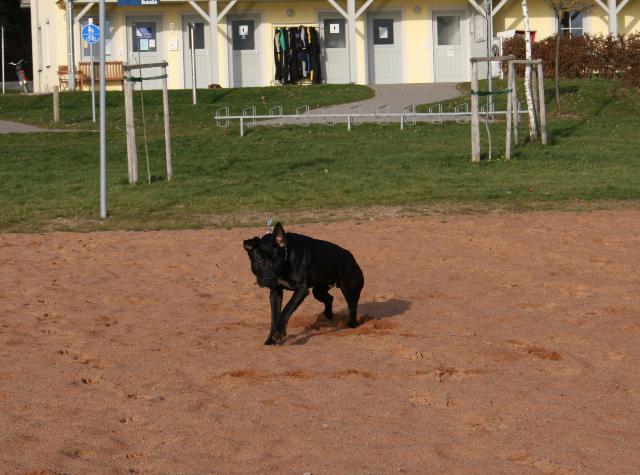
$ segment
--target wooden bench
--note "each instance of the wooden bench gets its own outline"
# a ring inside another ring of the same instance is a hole
[[[107,82],[112,81],[119,81],[124,91],[124,79],[123,62],[119,61],[105,61],[105,78]],[[79,62],[79,69],[85,77],[85,80],[89,80],[91,72],[91,62]],[[94,76],[97,82],[99,79],[99,62],[94,62]]]
[[[69,76],[68,69],[68,65],[59,65],[57,73],[58,73],[59,83],[60,90],[68,89]],[[81,70],[77,70],[75,74],[76,78],[76,84],[80,92],[83,88],[83,84],[86,78]]]

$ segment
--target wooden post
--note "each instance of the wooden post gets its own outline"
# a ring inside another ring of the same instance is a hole
[[[165,152],[167,175],[167,181],[171,180],[173,175],[172,168],[172,155],[170,131],[170,118],[168,96],[167,69],[166,64],[162,69],[164,78],[162,80],[163,102],[164,123],[165,141]]]
[[[544,91],[544,82],[543,65],[541,61],[537,64],[538,76],[539,98],[540,102],[539,104],[541,136],[542,144],[547,144],[548,142],[547,132],[546,115],[545,92]]]
[[[478,92],[478,71],[477,62],[473,61],[471,63],[471,110],[472,114],[471,121],[471,138],[472,158],[472,162],[479,162],[481,157],[480,135],[479,114],[479,99],[477,94]]]
[[[520,120],[517,93],[517,77],[514,66],[512,61],[511,66],[513,69],[511,89],[512,87],[512,102],[513,100],[512,108],[513,116],[514,138],[514,142],[517,146],[519,143],[519,118]]]
[[[138,182],[138,174],[137,155],[135,129],[134,121],[133,98],[133,85],[129,80],[125,79],[124,84],[125,114],[125,124],[127,148],[128,173],[129,183],[134,184]]]
[[[533,100],[534,114],[535,119],[536,123],[536,129],[540,130],[539,129],[538,124],[539,115],[537,110],[539,101],[538,92],[538,85],[537,72],[533,63],[531,66],[531,84]]]
[[[512,123],[513,93],[512,85],[513,81],[513,63],[509,60],[508,65],[507,88],[510,90],[507,95],[506,129],[505,152],[505,160],[510,160],[511,150]]]
[[[53,119],[54,123],[58,123],[60,120],[59,94],[59,86],[53,86]]]

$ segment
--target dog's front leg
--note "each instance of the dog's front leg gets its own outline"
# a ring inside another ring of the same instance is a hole
[[[271,289],[270,294],[271,318],[271,325],[269,335],[266,341],[265,340],[265,345],[272,345],[276,343],[276,340],[274,340],[274,335],[276,333],[281,316],[281,310],[283,293],[282,288],[277,288],[275,289]]]
[[[298,307],[302,303],[309,293],[308,288],[305,287],[301,288],[296,288],[291,298],[284,308],[281,313],[280,322],[278,329],[278,334],[282,336],[282,337],[286,336],[286,327],[289,319],[293,313]]]

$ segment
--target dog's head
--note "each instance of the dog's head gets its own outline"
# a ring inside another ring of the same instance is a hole
[[[283,276],[286,266],[286,244],[287,246],[286,234],[281,224],[277,223],[272,233],[266,234],[261,238],[256,237],[244,241],[243,245],[250,259],[252,272],[256,275],[258,286],[273,288],[277,286],[277,280]]]

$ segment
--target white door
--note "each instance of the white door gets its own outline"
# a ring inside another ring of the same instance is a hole
[[[349,82],[349,58],[347,44],[347,39],[346,22],[344,18],[333,13],[325,13],[319,15],[319,19],[322,62],[322,76],[325,83],[342,84]]]
[[[433,16],[434,58],[434,76],[435,82],[453,82],[469,80],[468,45],[468,31],[467,10],[448,10],[446,11],[434,11]]]
[[[193,33],[195,50],[196,78],[196,88],[207,88],[211,81],[210,42],[209,25],[204,22],[200,17],[192,17],[183,17],[182,32],[183,30],[183,52],[184,82],[185,88],[191,89],[192,85],[191,52],[190,29],[188,24],[193,23],[195,27]]]
[[[136,17],[127,17],[127,37],[128,63],[131,65],[140,64],[157,63],[165,61],[165,50],[162,31],[162,18],[158,16],[142,17],[134,16]],[[132,75],[138,77],[154,77],[162,74],[161,67],[130,71]],[[160,79],[144,81],[143,85],[144,89],[159,89],[163,86]],[[133,84],[137,86],[138,82]]]
[[[263,86],[260,32],[260,18],[256,15],[245,15],[243,16],[228,16],[229,71],[229,80],[231,87],[242,87]]]
[[[373,12],[368,14],[368,32],[367,30],[369,83],[378,84],[401,83],[402,79],[401,40],[400,21],[401,17],[399,12]]]

